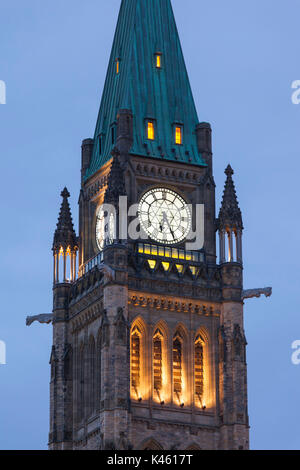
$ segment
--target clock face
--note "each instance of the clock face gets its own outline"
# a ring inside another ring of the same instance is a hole
[[[96,226],[96,239],[97,245],[100,250],[104,250],[103,249],[106,243],[112,244],[114,240],[114,233],[115,229],[114,216],[113,214],[108,215],[106,210],[101,206],[97,213]]]
[[[180,242],[188,236],[191,228],[191,215],[190,210],[183,198],[173,191],[165,188],[158,188],[148,191],[142,198],[139,205],[139,218],[141,226],[150,238],[160,243],[167,244],[175,244]]]

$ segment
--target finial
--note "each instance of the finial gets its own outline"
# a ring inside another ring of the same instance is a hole
[[[232,176],[234,172],[231,166],[229,164],[225,171],[227,178],[225,184],[222,202],[220,211],[219,216],[219,228],[225,228],[227,227],[232,228],[237,227],[235,228],[243,229],[242,215],[238,203],[235,187]]]
[[[70,197],[70,193],[68,191],[66,187],[65,187],[61,193],[61,197],[65,198],[69,198]]]
[[[232,168],[230,164],[228,164],[227,169],[226,167],[225,174],[228,176],[232,176],[234,174],[234,170]]]

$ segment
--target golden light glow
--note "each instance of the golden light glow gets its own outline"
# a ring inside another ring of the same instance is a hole
[[[182,143],[182,127],[178,126],[176,126],[175,129],[175,142],[177,145],[181,145]]]
[[[162,265],[165,271],[168,271],[170,267],[170,263],[164,262],[162,262]]]
[[[116,59],[116,74],[119,74],[120,68],[120,64],[119,59]]]
[[[197,272],[197,268],[193,266],[190,266],[189,268],[191,272],[193,275],[194,276],[195,276]]]
[[[140,398],[139,390],[140,384],[140,352],[141,354],[140,347],[140,335],[137,328],[135,328],[135,329],[131,336],[131,384],[134,391],[136,395],[136,398]]]
[[[161,68],[161,56],[160,54],[156,54],[156,66],[157,68]]]
[[[181,274],[183,272],[184,266],[182,265],[176,264],[177,271]]]
[[[203,401],[204,382],[203,357],[203,347],[201,342],[200,337],[198,337],[195,344],[195,393],[197,398],[198,398],[200,406],[203,408],[205,405]]]
[[[147,130],[147,136],[149,140],[153,140],[155,139],[154,126],[153,122],[152,121],[148,121]]]
[[[154,270],[156,265],[156,261],[152,260],[148,260],[148,262],[150,269]]]
[[[151,246],[149,245],[145,245],[144,248],[144,253],[148,255],[152,254],[151,253]]]
[[[138,246],[138,253],[169,258],[190,261],[202,262],[204,259],[203,253],[194,252],[182,250],[178,250],[177,248],[171,248],[160,245],[159,246],[155,245],[145,244],[140,243]]]

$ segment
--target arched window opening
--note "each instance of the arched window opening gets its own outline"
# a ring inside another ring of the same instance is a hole
[[[162,395],[163,382],[162,365],[162,333],[158,330],[154,333],[153,344],[153,374],[154,386],[154,390],[158,398],[161,403],[164,401]]]
[[[203,345],[200,337],[199,335],[196,339],[195,344],[195,392],[196,398],[199,402],[200,406],[203,407],[205,406],[203,401],[204,385],[204,364]]]
[[[65,248],[61,245],[60,249],[55,252],[54,259],[54,284],[61,283],[67,283],[74,282],[76,278],[76,252],[77,248],[71,251],[70,247]]]
[[[184,404],[182,401],[182,342],[181,338],[179,334],[174,336],[173,345],[173,383],[174,393],[180,405],[183,406]]]
[[[140,384],[141,362],[141,337],[139,329],[135,327],[131,335],[131,385],[135,395],[138,400],[140,399]]]

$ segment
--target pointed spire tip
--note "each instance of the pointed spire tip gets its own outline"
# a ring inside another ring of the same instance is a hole
[[[227,169],[226,167],[225,174],[228,176],[232,176],[234,174],[234,170],[232,168],[230,164],[228,164]]]
[[[69,198],[70,196],[70,194],[66,186],[61,193],[61,197],[65,198]]]

